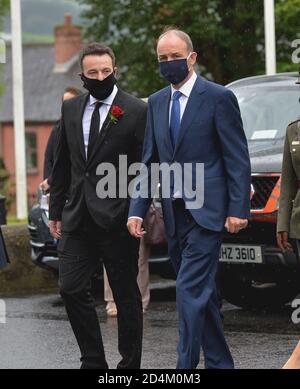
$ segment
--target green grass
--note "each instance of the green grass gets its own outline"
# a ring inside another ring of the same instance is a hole
[[[7,224],[10,225],[18,225],[27,224],[28,222],[28,220],[26,219],[19,219],[14,216],[7,216]]]
[[[35,44],[39,43],[44,44],[50,44],[54,43],[54,37],[51,35],[34,34],[30,33],[24,33],[23,36],[23,42],[24,44],[28,44],[32,43]]]
[[[4,64],[6,60],[6,49],[4,41],[1,38],[0,41],[0,64]]]

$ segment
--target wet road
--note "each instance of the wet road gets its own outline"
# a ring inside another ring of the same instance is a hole
[[[23,369],[32,368],[61,369],[66,368],[77,369],[79,365],[79,353],[64,308],[57,294],[17,298],[5,298],[6,310],[6,324],[0,324],[0,368],[19,368]],[[300,337],[300,324],[296,325],[291,322],[291,310],[287,308],[277,313],[260,313],[241,310],[225,302],[223,308],[224,320],[227,339],[234,357],[237,368],[280,368],[286,360]],[[151,295],[152,299],[149,309],[144,316],[144,327],[143,368],[174,368],[176,362],[177,324],[177,317],[175,308],[174,289],[165,284],[162,286],[159,282],[152,285]],[[103,302],[99,301],[97,305],[109,366],[114,369],[120,359],[117,350],[117,324],[116,319],[107,319]]]

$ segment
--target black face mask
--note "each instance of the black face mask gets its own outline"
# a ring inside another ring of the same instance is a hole
[[[112,93],[114,86],[115,85],[117,81],[114,75],[114,73],[112,73],[102,81],[96,79],[92,79],[87,77],[82,74],[81,77],[82,82],[83,80],[83,87],[88,90],[93,97],[99,100],[104,100]]]

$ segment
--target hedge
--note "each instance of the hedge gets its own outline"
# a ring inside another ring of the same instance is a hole
[[[28,230],[26,225],[10,225],[8,226],[1,226],[2,231],[11,263],[5,268],[0,270],[0,291],[1,295],[22,294],[34,294],[57,290],[57,280],[55,276],[52,272],[40,268],[31,262],[31,250],[29,240],[30,239]]]

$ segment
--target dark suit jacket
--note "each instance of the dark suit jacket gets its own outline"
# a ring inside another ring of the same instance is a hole
[[[126,224],[129,205],[129,199],[127,195],[123,198],[118,197],[119,179],[129,181],[130,177],[122,171],[119,176],[119,155],[126,155],[128,164],[140,161],[147,113],[147,105],[142,101],[130,95],[119,89],[113,104],[118,106],[125,112],[115,125],[110,119],[110,115],[107,116],[90,157],[86,162],[83,134],[82,121],[84,111],[89,95],[85,94],[64,102],[62,108],[61,129],[59,133],[54,166],[52,174],[52,184],[50,188],[50,220],[62,220],[62,230],[71,232],[77,228],[84,214],[87,210],[99,226],[108,230],[118,226],[122,223]],[[97,182],[108,174],[96,175],[97,166],[102,163],[111,163],[116,169],[116,198],[98,198],[96,191]],[[67,191],[70,187],[70,198],[65,204]]]
[[[44,180],[48,178],[48,182],[50,186],[52,181],[51,177],[55,158],[55,153],[58,137],[60,126],[60,120],[58,120],[55,124],[49,137],[46,148],[45,152],[44,161]]]
[[[197,163],[204,163],[204,203],[202,207],[190,210],[197,223],[203,227],[215,231],[222,231],[226,216],[245,218],[250,218],[250,183],[251,175],[250,162],[246,138],[244,133],[237,99],[233,93],[224,87],[198,77],[192,90],[182,119],[178,140],[174,151],[171,143],[169,125],[169,106],[171,94],[171,88],[167,87],[150,96],[148,103],[148,117],[145,138],[143,157],[143,163],[149,167],[152,162],[179,163],[183,167],[184,163],[193,163],[193,172]],[[162,204],[167,235],[173,236],[175,231],[172,203],[172,198],[162,198]],[[140,197],[131,201],[129,216],[138,216],[144,218],[151,201]],[[195,175],[193,174],[193,189],[195,187]],[[183,192],[183,198],[185,202],[189,201]],[[166,184],[161,180],[161,188]]]

